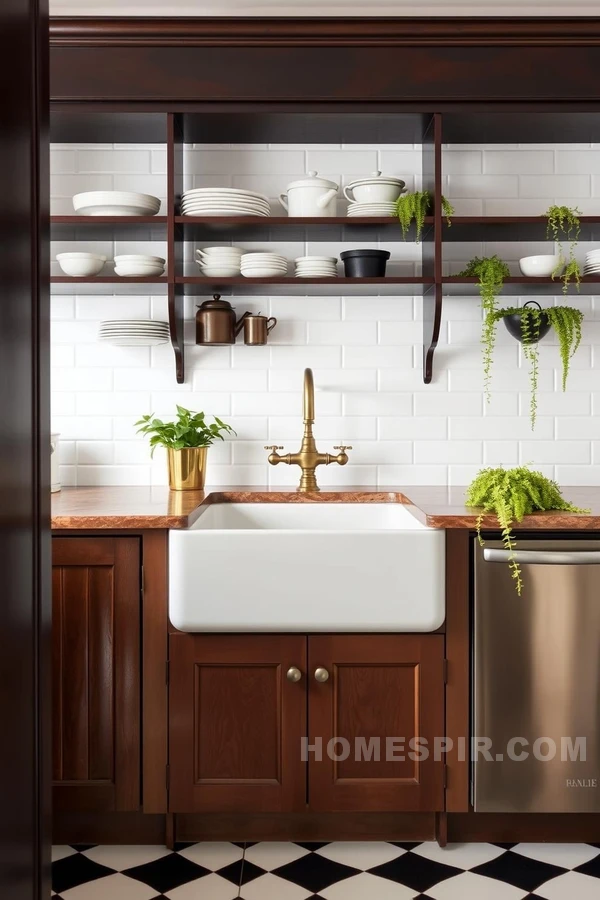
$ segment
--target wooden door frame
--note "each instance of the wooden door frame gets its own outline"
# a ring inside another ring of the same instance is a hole
[[[46,0],[8,0],[0,5],[0,24],[6,37],[2,65],[2,82],[9,87],[4,96],[1,150],[2,188],[0,192],[0,225],[3,249],[0,267],[3,288],[0,358],[3,386],[0,396],[2,490],[0,494],[0,564],[2,571],[2,631],[0,642],[3,676],[0,686],[0,709],[4,738],[0,747],[1,792],[0,823],[0,894],[15,900],[39,900],[50,896],[50,718],[51,714],[50,641],[51,615],[50,576],[50,470],[49,347],[48,9]]]

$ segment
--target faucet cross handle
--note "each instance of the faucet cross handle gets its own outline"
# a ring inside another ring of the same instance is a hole
[[[276,451],[280,449],[284,449],[283,445],[265,445],[264,448],[266,450]]]
[[[333,447],[333,449],[342,451],[343,452],[347,450],[351,450],[354,448],[350,445],[338,445]]]

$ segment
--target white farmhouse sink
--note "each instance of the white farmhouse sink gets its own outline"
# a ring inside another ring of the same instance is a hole
[[[445,619],[445,532],[423,526],[404,505],[391,503],[301,503],[225,503],[209,505],[190,529],[169,532],[169,616],[174,626],[183,631],[336,631],[434,631]]]

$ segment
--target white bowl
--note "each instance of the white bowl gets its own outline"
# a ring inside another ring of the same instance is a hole
[[[397,200],[405,186],[405,182],[397,178],[383,175],[378,170],[369,177],[351,182],[344,190],[345,197],[351,202],[359,202],[392,203]]]
[[[100,273],[106,261],[106,257],[101,255],[84,252],[70,252],[58,254],[55,259],[59,262],[61,270],[66,274],[72,277],[89,277],[97,275]]]
[[[552,255],[538,255],[521,258],[519,261],[519,266],[523,275],[527,277],[550,277],[559,264],[560,258],[558,254]]]
[[[164,274],[164,266],[152,266],[151,265],[131,264],[115,266],[115,273],[120,277],[158,277]]]
[[[196,254],[201,256],[210,257],[233,256],[240,256],[244,255],[246,251],[235,247],[209,247],[205,248],[196,248]]]

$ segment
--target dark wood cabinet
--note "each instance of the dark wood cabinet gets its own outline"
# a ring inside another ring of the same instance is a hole
[[[287,672],[292,665],[306,672],[306,637],[294,635],[197,635],[179,633],[170,637],[169,752],[170,810],[178,812],[224,811],[279,812],[301,808],[305,801],[305,773],[300,754],[300,737],[306,733],[306,697],[303,683],[288,681]]]
[[[53,539],[53,777],[55,809],[70,811],[102,811],[137,810],[140,804],[140,558],[139,539],[131,537],[67,537]]]
[[[428,635],[200,635],[176,633],[170,636],[169,753],[170,811],[180,812],[403,811],[434,811],[443,809],[443,763],[429,758],[410,760],[410,739],[421,737],[432,747],[434,737],[443,735],[443,636]],[[288,679],[288,669],[295,666],[302,675],[298,681]],[[374,740],[380,749],[369,756]]]
[[[309,744],[320,748],[309,753],[309,803],[314,811],[437,811],[444,809],[444,779],[443,762],[434,760],[434,738],[444,735],[444,638],[440,635],[346,635],[315,635],[309,638]],[[314,673],[325,671],[328,676],[327,681],[318,681]]]

